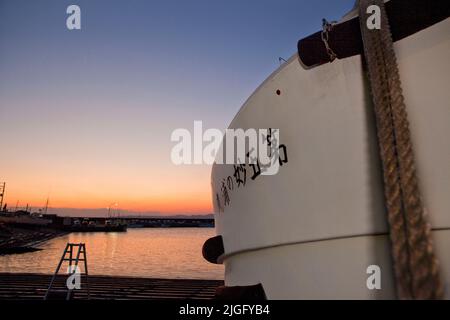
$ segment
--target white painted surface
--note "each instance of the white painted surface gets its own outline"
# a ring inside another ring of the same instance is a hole
[[[269,299],[395,299],[392,265],[390,254],[389,238],[386,234],[376,236],[365,236],[281,246],[236,254],[226,259],[225,268],[226,286],[243,285],[249,285],[261,283]],[[450,279],[450,256],[447,249],[450,242],[450,231],[434,231],[433,235],[436,245],[438,255],[441,259],[443,278]],[[369,265],[378,265],[381,269],[381,289],[368,290],[366,283],[368,278],[367,269]],[[445,286],[446,297],[450,299],[450,283],[447,279]]]
[[[291,291],[284,284],[277,287],[270,279],[282,276],[294,284],[301,279],[314,279],[309,272],[327,268],[322,264],[332,264],[334,248],[340,259],[348,260],[336,274],[346,283],[352,278],[361,261],[365,263],[383,250],[387,256],[390,249],[384,244],[352,237],[351,244],[356,251],[346,251],[340,247],[331,246],[317,245],[317,257],[309,256],[314,262],[304,269],[299,268],[299,263],[309,259],[292,248],[300,248],[303,244],[275,249],[260,250],[250,254],[255,262],[252,268],[235,267],[244,264],[238,254],[227,260],[228,255],[248,250],[341,237],[388,233],[383,200],[382,180],[375,136],[375,125],[368,89],[364,81],[360,55],[306,70],[302,67],[296,55],[262,84],[243,106],[229,128],[280,128],[280,143],[287,145],[289,162],[281,167],[279,173],[273,176],[260,176],[252,182],[247,171],[247,185],[230,191],[230,205],[225,207],[224,212],[218,212],[216,194],[221,195],[220,187],[222,179],[234,174],[233,165],[213,165],[212,186],[217,232],[223,236],[225,249],[226,282],[237,284],[247,281],[268,283],[268,296],[294,298],[307,297],[307,291],[317,297],[333,297],[338,291],[336,282],[312,280],[301,287],[303,291]],[[449,65],[447,56],[450,51],[450,18],[394,44],[396,50],[417,160],[417,167],[425,202],[433,228],[450,228],[450,114]],[[269,265],[277,265],[275,261],[284,261],[282,256],[271,256],[272,252],[283,255],[285,260],[294,257],[292,269],[275,268],[268,274],[259,262],[263,258]],[[367,294],[349,287],[343,296],[367,298]],[[443,268],[450,270],[450,262],[443,255]],[[438,245],[450,245],[448,238]],[[254,276],[250,277],[248,270],[253,269]],[[281,95],[275,93],[279,88]]]

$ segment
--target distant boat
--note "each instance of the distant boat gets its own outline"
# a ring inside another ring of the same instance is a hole
[[[396,297],[386,214],[374,119],[371,111],[369,89],[365,81],[361,55],[354,55],[323,64],[316,60],[320,55],[301,52],[293,56],[264,81],[248,99],[230,124],[229,128],[278,128],[281,142],[286,148],[286,158],[276,175],[256,175],[254,169],[247,164],[242,170],[232,165],[213,164],[211,179],[217,237],[208,240],[204,247],[204,256],[210,261],[225,264],[225,283],[226,287],[261,285],[268,299],[391,299]],[[441,273],[450,299],[450,196],[450,144],[448,140],[450,136],[450,62],[450,22],[447,9],[445,18],[394,43],[409,117],[417,164],[425,205],[429,212],[436,253],[441,265]],[[372,290],[367,287],[368,269],[372,265],[379,266],[381,271],[381,289]],[[358,14],[351,12],[341,23],[360,23],[351,20]],[[311,44],[312,50],[324,50],[319,42]],[[305,67],[305,59],[319,64],[314,67]],[[223,182],[231,179],[233,186]],[[433,1],[434,5],[444,1]]]
[[[100,225],[92,224],[90,225],[74,225],[66,227],[67,232],[68,231],[75,232],[126,232],[127,230],[127,225],[125,224]]]
[[[85,218],[80,221],[79,219],[75,219],[72,224],[65,226],[65,230],[75,232],[123,232],[127,231],[127,224],[122,222],[109,219],[106,219],[102,225],[94,220],[90,220]]]

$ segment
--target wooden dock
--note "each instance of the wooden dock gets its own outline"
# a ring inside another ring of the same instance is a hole
[[[217,287],[223,285],[223,281],[215,280],[162,279],[125,277],[101,276],[89,275],[90,300],[159,300],[182,299],[213,299]],[[0,300],[36,300],[43,299],[51,279],[51,275],[37,274],[7,273],[0,273]],[[81,289],[75,291],[74,299],[87,299],[87,293],[84,276],[81,279]],[[64,289],[66,276],[62,275],[55,280],[55,287]]]

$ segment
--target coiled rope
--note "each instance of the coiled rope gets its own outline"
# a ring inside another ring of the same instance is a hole
[[[434,253],[431,236],[431,228],[427,220],[418,185],[413,152],[407,116],[389,23],[382,0],[359,0],[359,8],[360,26],[364,47],[364,55],[368,71],[377,126],[377,133],[384,180],[384,189],[390,233],[391,245],[395,279],[398,298],[403,299],[438,299],[443,297],[443,289],[439,275],[439,265]],[[367,9],[371,4],[380,7],[381,21],[381,29],[369,29],[366,24]]]

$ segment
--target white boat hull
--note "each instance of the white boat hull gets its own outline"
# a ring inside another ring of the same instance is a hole
[[[279,128],[280,142],[287,147],[288,162],[274,176],[260,176],[251,181],[251,168],[247,165],[247,180],[245,186],[234,185],[229,191],[229,203],[225,204],[221,183],[235,172],[233,165],[214,165],[212,172],[212,187],[217,233],[223,237],[225,254],[220,259],[225,265],[225,282],[227,286],[261,284],[268,298],[275,299],[343,298],[364,299],[389,299],[395,297],[392,265],[375,126],[370,97],[362,66],[361,56],[354,56],[310,69],[304,68],[296,55],[267,79],[246,102],[231,124],[229,128]],[[450,244],[450,105],[448,54],[450,50],[450,18],[395,43],[395,47],[410,124],[421,188],[432,227],[435,246],[449,298],[450,260],[448,248]],[[369,290],[365,283],[369,276],[366,272],[368,265],[380,265],[382,284],[381,289]]]

